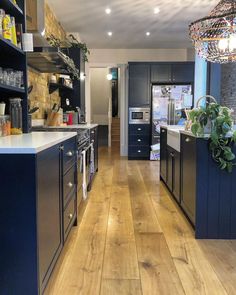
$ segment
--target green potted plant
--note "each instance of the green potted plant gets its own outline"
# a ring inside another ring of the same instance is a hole
[[[201,99],[199,99],[197,105],[198,107],[189,112],[189,117],[192,122],[191,130],[194,135],[198,137],[205,137],[209,138],[209,149],[211,153],[213,159],[222,170],[226,170],[231,173],[233,168],[236,164],[235,159],[236,157],[233,151],[233,147],[236,142],[236,131],[233,130],[233,125],[232,110],[226,107],[219,105],[212,96],[205,96],[211,98],[214,102],[208,102],[203,106],[199,107],[198,105]]]

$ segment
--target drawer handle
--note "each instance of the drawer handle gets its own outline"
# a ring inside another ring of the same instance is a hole
[[[90,142],[94,143],[96,141],[93,140]]]
[[[141,153],[141,150],[138,150],[138,153]]]
[[[64,146],[60,146],[59,150],[60,148],[60,151],[64,151]]]
[[[73,156],[73,152],[71,151],[69,151],[65,154],[69,157],[72,157]]]
[[[163,130],[162,129],[162,133],[165,133],[167,131]]]
[[[69,182],[68,185],[69,188],[72,188],[73,187],[73,183]]]
[[[190,138],[186,138],[185,141],[186,143],[187,141],[187,143],[191,141]]]
[[[138,131],[141,131],[142,129],[143,128],[138,128]]]
[[[72,220],[71,219],[73,218],[73,214],[71,212],[68,216],[68,219]]]
[[[136,141],[140,142],[143,140],[139,139]]]
[[[96,132],[92,131],[91,130],[91,134],[94,134]]]

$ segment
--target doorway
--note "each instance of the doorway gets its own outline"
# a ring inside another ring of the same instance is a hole
[[[117,67],[107,68],[91,68],[90,73],[90,82],[91,104],[91,123],[95,123],[99,125],[98,130],[98,140],[99,146],[107,146],[118,149],[120,148],[120,134],[119,101],[120,97],[119,92],[119,70]]]

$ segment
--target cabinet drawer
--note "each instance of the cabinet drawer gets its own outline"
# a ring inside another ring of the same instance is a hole
[[[148,146],[130,146],[129,149],[129,157],[135,157],[140,158],[138,157],[142,158],[145,157],[145,158],[150,156],[150,147]]]
[[[75,165],[64,175],[63,180],[63,192],[64,206],[66,205],[69,197],[71,196],[72,192],[76,190],[77,181],[76,178],[77,173],[76,172],[76,167]]]
[[[75,219],[76,213],[76,194],[71,200],[66,208],[64,212],[64,242],[72,226]]]
[[[132,124],[134,125],[129,125],[129,134],[132,135],[148,135],[146,136],[150,135],[150,125],[148,124]]]
[[[149,146],[150,144],[150,137],[148,135],[144,135],[140,134],[141,135],[130,135],[129,138],[129,145],[142,146],[147,146],[145,145]]]
[[[76,162],[76,141],[74,137],[72,140],[69,140],[64,143],[63,158],[63,170],[65,174],[71,166]]]

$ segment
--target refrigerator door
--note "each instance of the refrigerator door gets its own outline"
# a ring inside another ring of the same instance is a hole
[[[168,86],[163,86],[157,85],[159,86],[153,86],[152,91],[152,145],[156,144],[160,142],[160,126],[163,125],[167,125],[168,113],[168,104],[169,94],[165,87],[170,87]]]

